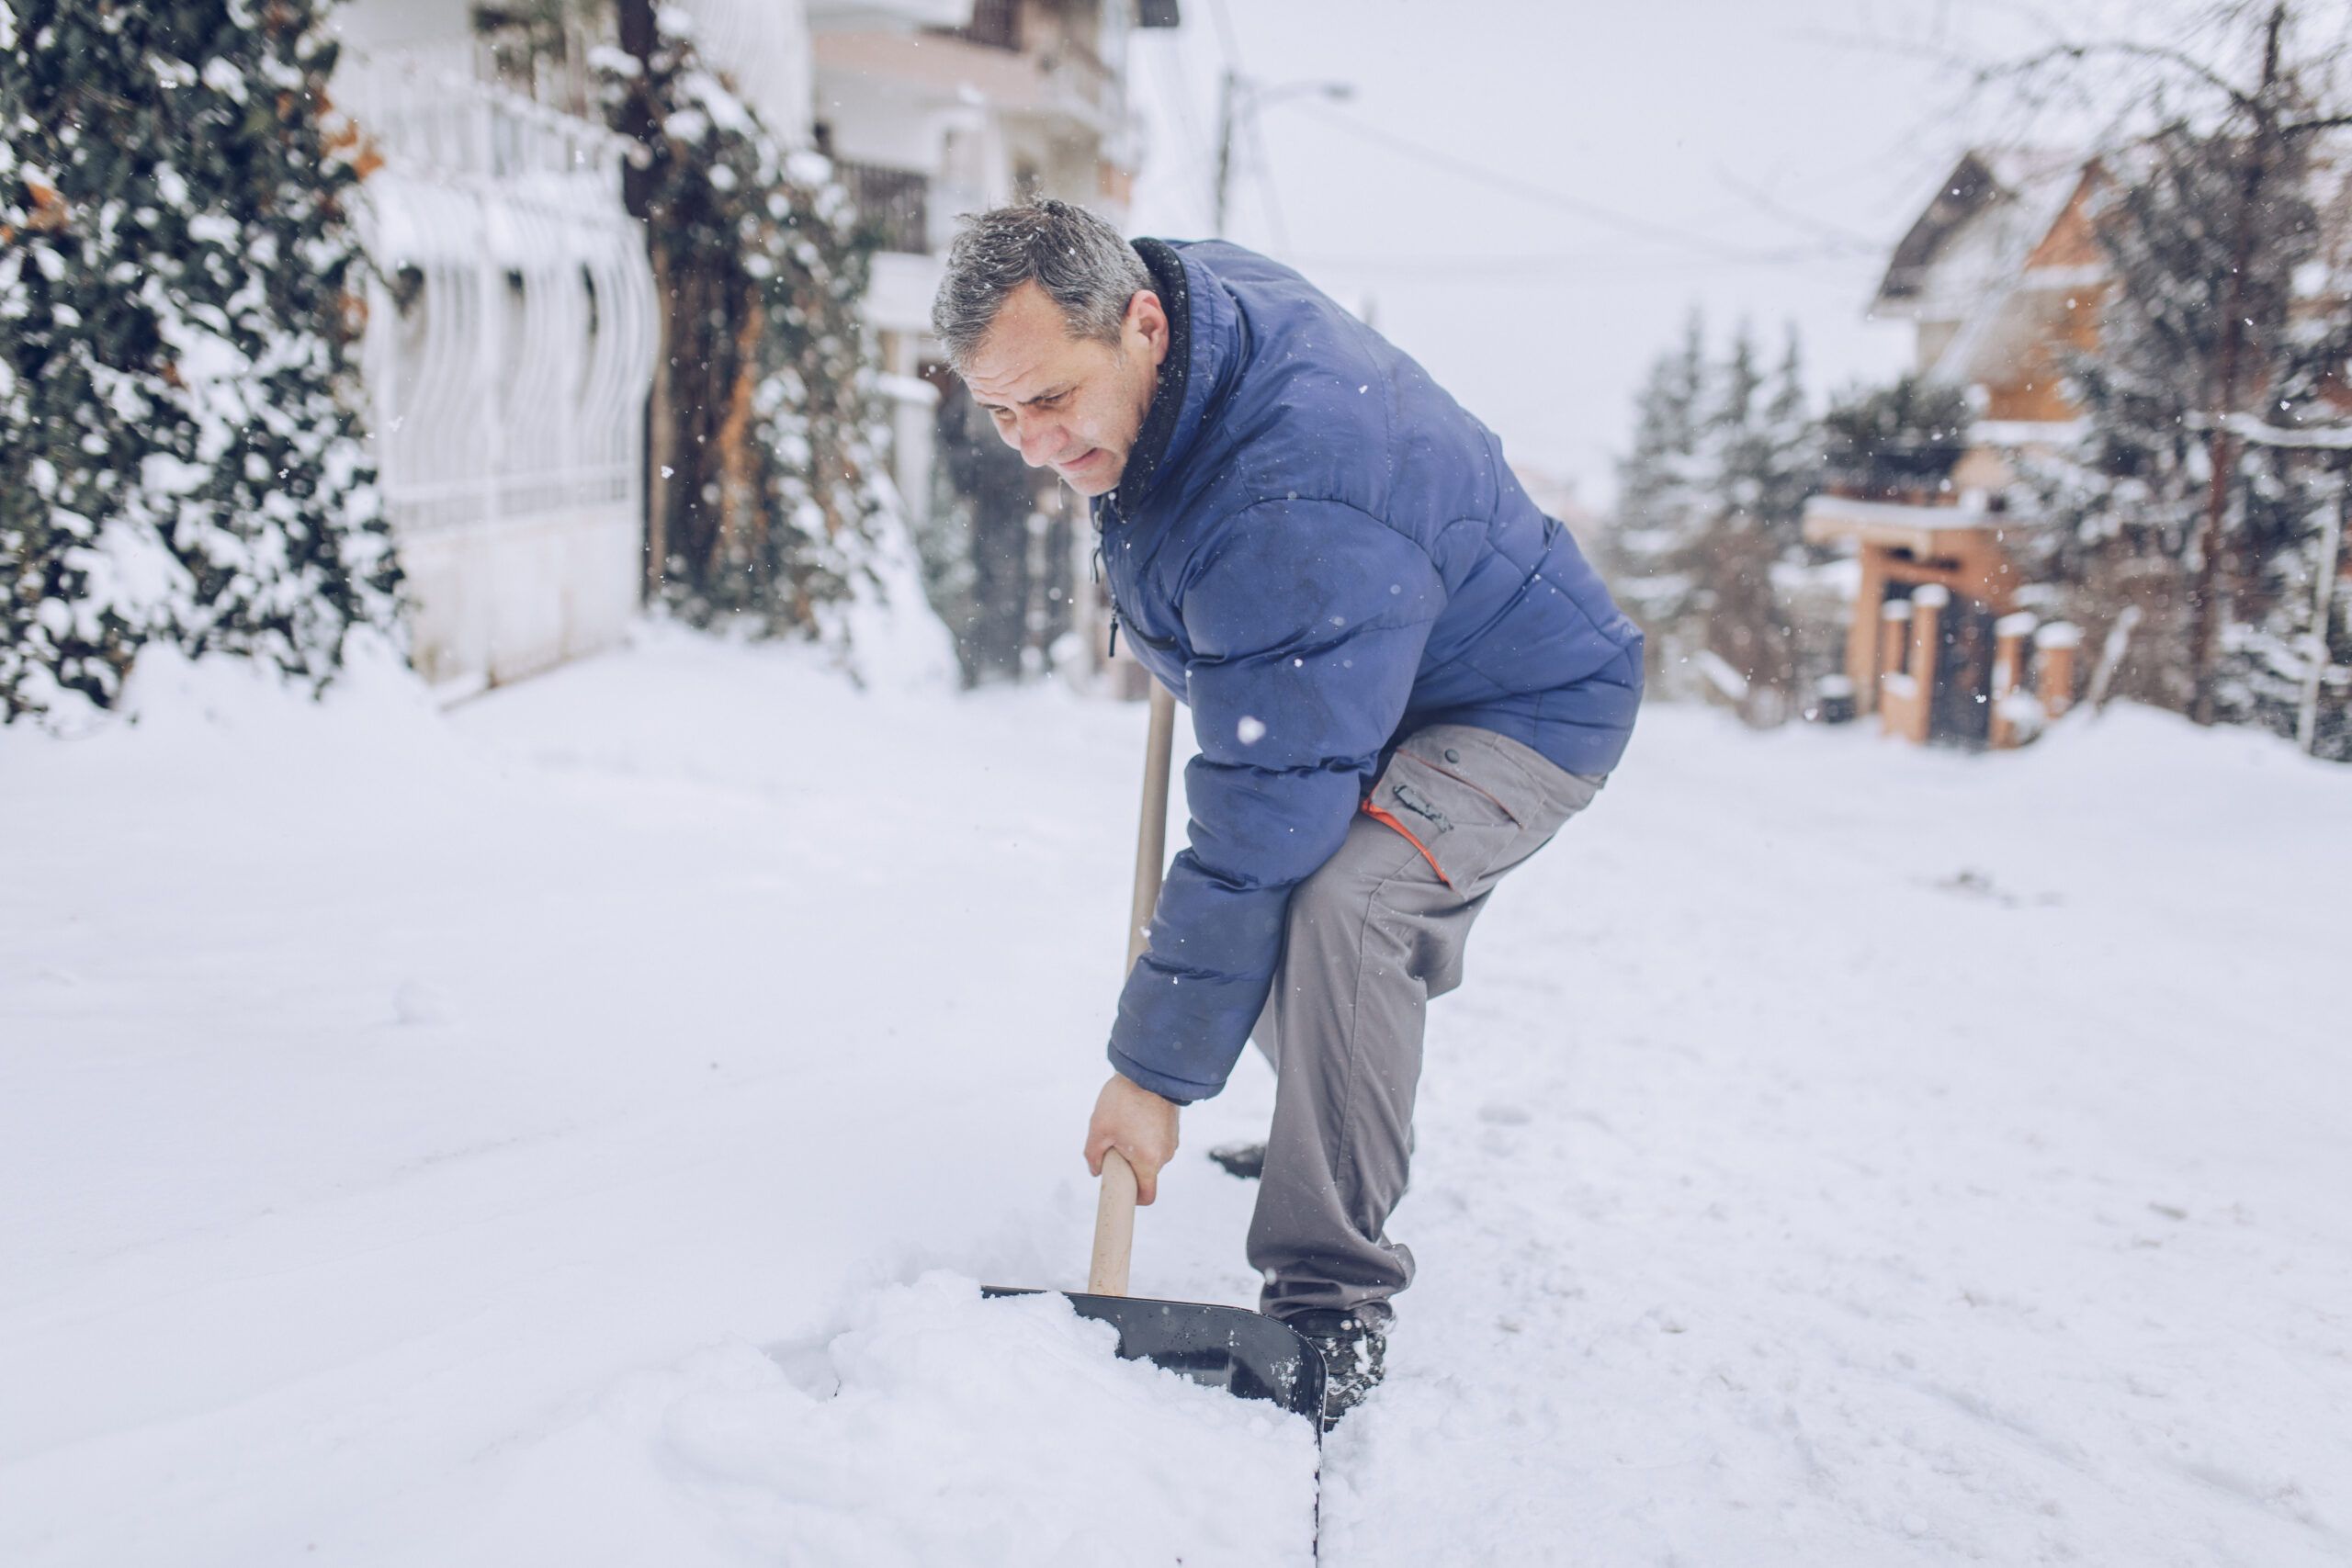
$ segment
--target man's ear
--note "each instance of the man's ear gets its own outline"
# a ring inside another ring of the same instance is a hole
[[[1140,335],[1151,352],[1155,367],[1165,356],[1170,340],[1170,325],[1163,304],[1154,290],[1137,290],[1131,298],[1125,314],[1127,327]]]

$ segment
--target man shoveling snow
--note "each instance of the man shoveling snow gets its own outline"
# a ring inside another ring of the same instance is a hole
[[[953,363],[1007,443],[1091,500],[1114,615],[1143,665],[1192,708],[1200,754],[1186,770],[1191,844],[1168,872],[1143,956],[1129,975],[1109,1044],[1114,1073],[1098,1099],[1084,1148],[1095,1172],[1114,1149],[1133,1166],[1142,1203],[1178,1145],[1179,1107],[1218,1092],[1252,1035],[1274,1065],[1278,1086],[1248,1256],[1265,1280],[1260,1306],[1315,1341],[1329,1366],[1328,1419],[1358,1404],[1380,1376],[1391,1298],[1412,1280],[1413,1258],[1384,1227],[1407,1182],[1426,1001],[1457,986],[1469,930],[1494,886],[1592,800],[1624,751],[1641,694],[1643,642],[1563,527],[1533,505],[1504,463],[1498,441],[1410,360],[1289,269],[1227,243],[1129,242],[1085,209],[1045,199],[971,218],[952,248],[933,317]]]

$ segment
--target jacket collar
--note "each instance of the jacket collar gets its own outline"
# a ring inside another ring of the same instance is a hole
[[[1170,348],[1159,371],[1151,404],[1120,484],[1109,499],[1119,516],[1131,516],[1168,474],[1178,469],[1195,443],[1212,401],[1222,397],[1239,355],[1239,321],[1223,289],[1202,265],[1162,240],[1138,239],[1133,245],[1148,269],[1170,320]]]

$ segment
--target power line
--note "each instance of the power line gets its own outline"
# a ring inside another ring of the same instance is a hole
[[[1470,254],[1418,256],[1312,254],[1290,258],[1298,265],[1369,272],[1458,276],[1483,275],[1503,276],[1554,272],[1605,273],[1679,271],[1702,272],[1724,269],[1816,265],[1827,258],[1859,263],[1866,259],[1849,254],[1828,258],[1818,253],[1794,250],[1766,255],[1686,255],[1678,257],[1632,256],[1620,250],[1590,250],[1580,252],[1510,255]]]
[[[1822,245],[1760,250],[1727,245],[1713,238],[1614,209],[1536,184],[1310,103],[1306,111],[1340,130],[1446,171],[1461,178],[1581,216],[1627,232],[1689,250],[1708,253],[1724,261],[1770,265],[1796,259],[1820,259],[1829,249]]]

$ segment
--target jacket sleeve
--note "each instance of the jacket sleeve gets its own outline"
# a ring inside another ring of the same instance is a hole
[[[1231,518],[1187,569],[1178,602],[1193,655],[1184,674],[1200,753],[1186,768],[1190,845],[1169,868],[1143,956],[1126,980],[1109,1048],[1114,1068],[1136,1082],[1180,1103],[1208,1097],[1222,1089],[1263,1007],[1279,958],[1291,891],[1338,852],[1381,754],[1401,722],[1431,623],[1443,604],[1443,585],[1423,549],[1377,519],[1337,502],[1278,502],[1250,506]]]

